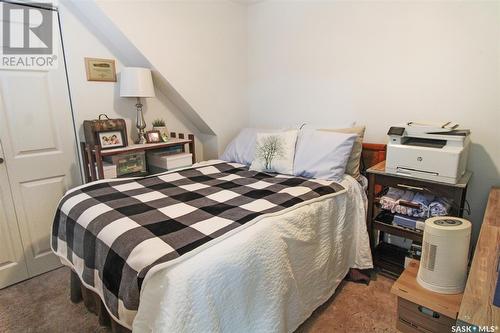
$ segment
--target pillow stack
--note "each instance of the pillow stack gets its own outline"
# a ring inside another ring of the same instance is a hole
[[[251,128],[243,129],[239,134],[227,147],[220,159],[250,165],[251,170],[269,172],[306,177],[340,181],[346,173],[359,180],[360,175],[359,169],[364,131],[365,127],[351,127],[353,128],[312,130],[262,130]]]

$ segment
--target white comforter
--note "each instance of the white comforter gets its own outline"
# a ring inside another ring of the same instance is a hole
[[[365,221],[366,197],[362,188],[352,177],[346,176],[341,184],[348,190],[343,193],[322,199],[277,216],[267,217],[176,265],[168,267],[153,274],[144,281],[139,308],[133,327],[133,332],[292,332],[311,315],[314,310],[331,296],[340,282],[344,278],[350,267],[364,269],[373,267]]]

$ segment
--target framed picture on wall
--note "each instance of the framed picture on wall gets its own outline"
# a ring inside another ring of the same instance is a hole
[[[116,75],[115,60],[111,59],[89,58],[85,58],[85,63],[87,79],[88,81],[117,82]]]
[[[118,130],[112,130],[110,131],[103,131],[97,132],[97,138],[99,143],[101,147],[101,149],[109,149],[114,148],[125,147],[124,136],[122,131]]]

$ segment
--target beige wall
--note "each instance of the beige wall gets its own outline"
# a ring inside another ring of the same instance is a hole
[[[229,1],[118,1],[96,0],[98,6],[149,61],[152,65],[189,104],[217,136],[219,154],[227,143],[248,120],[246,109],[246,67],[247,43],[246,6]]]
[[[306,122],[313,126],[344,126],[354,121],[367,125],[366,142],[385,142],[387,129],[392,125],[411,120],[422,121],[454,121],[471,130],[473,145],[468,166],[474,173],[468,195],[476,234],[483,214],[489,187],[500,184],[500,132],[497,128],[500,121],[500,2],[430,2],[418,1],[392,2],[262,1],[248,6],[229,1],[115,1],[97,0],[98,7],[188,104],[201,121],[188,122],[165,96],[147,101],[146,117],[150,119],[163,114],[172,127],[208,128],[198,133],[214,131],[218,141],[205,157],[215,157],[240,128],[249,125],[279,127]],[[63,6],[62,17],[74,106],[78,121],[94,117],[103,111],[132,120],[134,116],[134,102],[118,98],[116,84],[85,82],[83,66],[83,56],[113,57],[112,53],[70,13],[65,14]]]
[[[306,122],[314,126],[341,126],[352,121],[367,125],[366,142],[386,142],[386,132],[391,125],[413,120],[430,121],[454,121],[471,130],[473,143],[468,166],[474,173],[468,194],[476,236],[482,218],[489,189],[493,185],[500,185],[500,2],[409,1],[367,2],[264,1],[248,7],[249,41],[248,49],[249,101],[250,124],[255,125],[281,125]]]
[[[86,80],[84,57],[115,59],[118,76],[124,65],[110,49],[66,6],[67,1],[60,1],[59,7],[66,60],[74,114],[77,131],[80,139],[84,141],[82,124],[84,120],[96,119],[99,114],[104,113],[111,118],[124,118],[127,123],[127,127],[130,143],[136,137],[137,131],[135,127],[136,101],[132,98],[120,98],[119,93],[119,81],[115,83],[105,82],[90,82]],[[150,130],[152,126],[151,121],[157,118],[164,118],[170,131],[199,134],[189,121],[179,116],[179,112],[158,89],[155,98],[143,99],[145,119]],[[203,144],[197,139],[197,155],[199,160],[203,160]]]

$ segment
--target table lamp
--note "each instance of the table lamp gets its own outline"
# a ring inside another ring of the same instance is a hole
[[[121,71],[120,84],[120,97],[135,97],[137,100],[136,106],[137,110],[136,122],[136,126],[138,130],[138,139],[134,142],[141,144],[146,143],[146,140],[144,130],[146,125],[143,114],[142,105],[140,98],[155,97],[154,87],[151,72],[151,70],[147,68],[133,67],[126,67]]]

